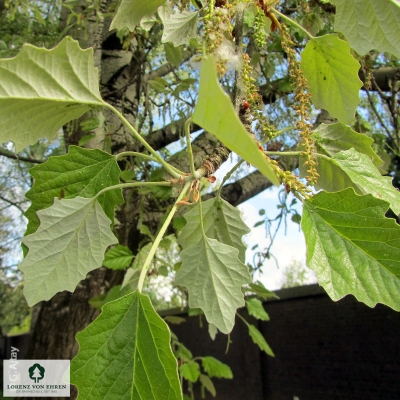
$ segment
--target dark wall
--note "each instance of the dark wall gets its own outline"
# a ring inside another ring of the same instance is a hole
[[[277,400],[326,400],[371,400],[400,399],[400,315],[387,307],[378,304],[373,310],[349,296],[338,302],[333,302],[318,285],[282,290],[277,293],[282,300],[265,302],[264,306],[272,321],[258,323],[258,326],[275,353],[275,359],[260,352],[248,336],[247,329],[241,320],[237,320],[231,336],[232,342],[228,354],[224,355],[228,337],[219,333],[214,343],[209,337],[206,324],[199,330],[199,317],[190,317],[181,326],[170,326],[180,339],[192,352],[194,356],[211,355],[230,365],[234,375],[234,380],[213,379],[216,387],[218,400],[256,400],[260,399]],[[213,398],[208,394],[207,399]],[[252,323],[257,324],[252,318]]]
[[[384,306],[378,305],[373,310],[349,296],[338,302],[333,302],[318,285],[276,291],[281,300],[265,302],[264,306],[270,317],[271,322],[258,322],[242,311],[243,316],[258,327],[275,353],[275,358],[269,357],[260,351],[250,338],[245,324],[239,318],[230,336],[219,333],[213,342],[208,333],[208,325],[204,317],[186,317],[186,322],[179,325],[171,325],[172,330],[183,344],[196,356],[214,356],[231,367],[234,375],[233,380],[213,378],[217,393],[216,400],[375,400],[400,400],[400,314]],[[3,344],[3,354],[8,358],[10,345],[21,349],[21,356],[28,342],[26,335],[7,339]],[[185,313],[170,310],[168,314],[185,316]],[[201,398],[199,386],[196,386],[196,400]],[[207,392],[206,399],[214,398]],[[231,343],[225,355],[229,338]]]

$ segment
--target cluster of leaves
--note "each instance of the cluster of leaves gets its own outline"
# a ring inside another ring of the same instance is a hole
[[[179,374],[191,384],[200,380],[201,386],[216,395],[210,377],[232,378],[229,368],[211,357],[194,358],[174,337],[175,356],[171,346],[171,333],[165,321],[158,315],[143,288],[156,252],[178,207],[193,201],[198,203],[185,215],[186,223],[179,236],[182,263],[177,266],[176,283],[187,288],[190,307],[202,309],[214,335],[219,331],[229,333],[233,328],[236,314],[247,325],[253,341],[270,356],[274,354],[256,327],[237,314],[237,309],[246,305],[250,315],[265,321],[269,319],[258,299],[245,300],[244,293],[251,292],[262,298],[272,296],[260,283],[252,283],[249,270],[245,263],[245,248],[241,239],[248,231],[237,210],[219,196],[202,203],[198,192],[205,170],[195,169],[189,134],[187,138],[190,173],[184,173],[164,160],[145,140],[120,112],[101,98],[97,73],[93,65],[93,50],[81,50],[77,42],[67,37],[51,50],[25,45],[15,58],[0,60],[0,142],[13,141],[17,152],[43,138],[52,140],[63,125],[98,107],[112,111],[149,153],[129,153],[160,164],[173,178],[168,180],[120,182],[119,156],[100,151],[71,146],[67,155],[52,158],[30,170],[35,182],[26,197],[32,201],[26,215],[29,221],[26,236],[23,240],[26,256],[20,267],[25,275],[24,295],[31,306],[64,290],[73,291],[87,273],[104,265],[112,269],[128,269],[124,283],[106,297],[91,300],[102,309],[101,315],[76,337],[81,348],[72,362],[71,380],[79,389],[79,395],[86,399],[112,398],[183,399],[176,358],[180,359]],[[400,56],[400,47],[392,36],[400,19],[400,6],[388,0],[362,6],[359,0],[333,0],[336,7],[335,31],[343,33],[347,42],[334,33],[315,37],[291,19],[268,7],[262,11],[274,22],[280,17],[301,31],[307,41],[298,66],[307,80],[313,105],[326,110],[339,121],[335,124],[319,126],[309,138],[315,147],[319,179],[315,189],[322,191],[317,194],[287,186],[291,171],[281,171],[276,161],[268,158],[277,154],[265,150],[244,127],[229,97],[219,85],[214,54],[203,54],[197,103],[191,120],[214,135],[228,148],[253,165],[275,185],[283,184],[304,204],[301,224],[307,244],[307,265],[316,272],[319,282],[334,301],[350,293],[371,307],[380,302],[400,311],[399,290],[400,228],[396,221],[385,216],[389,207],[395,214],[400,214],[400,194],[391,184],[391,178],[382,176],[379,169],[382,162],[372,146],[373,140],[345,125],[353,122],[362,83],[358,77],[359,61],[351,54],[351,48],[361,56],[374,49]],[[148,233],[151,240],[134,259],[128,248],[118,245],[113,230],[115,208],[123,203],[122,188],[168,188],[168,197],[179,193],[174,204],[164,218],[156,237]],[[196,36],[201,11],[184,9],[176,13],[165,10],[164,1],[147,2],[122,0],[110,29],[133,30],[141,23],[147,30],[156,11],[164,26],[163,43],[170,43],[170,51],[187,44]],[[267,23],[256,9],[257,19],[254,29],[258,45],[262,46],[261,28]],[[300,157],[300,175],[305,176],[307,171],[303,171],[304,151],[299,150],[286,155]],[[155,80],[151,85],[156,91],[167,90],[163,82]],[[317,34],[321,31],[312,24],[310,30]],[[376,28],[365,31],[363,27],[371,24]],[[214,13],[213,5],[208,5],[207,12]],[[199,359],[206,374],[200,373]],[[383,18],[387,15],[394,16],[389,22]]]

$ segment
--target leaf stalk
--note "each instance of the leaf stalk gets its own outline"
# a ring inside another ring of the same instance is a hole
[[[189,180],[185,185],[177,199],[174,205],[170,211],[155,239],[147,257],[145,261],[139,278],[137,289],[140,293],[142,292],[144,281],[153,259],[156,251],[175,213],[178,207],[178,203],[182,200],[191,184]]]

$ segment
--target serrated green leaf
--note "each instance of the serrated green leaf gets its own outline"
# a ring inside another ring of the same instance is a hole
[[[100,205],[95,199],[77,197],[69,200],[61,200],[55,199],[53,206],[38,212],[38,216],[40,220],[40,225],[36,232],[25,237],[21,242],[29,248],[28,254],[19,266],[20,270],[24,272],[25,280],[24,294],[30,307],[43,300],[48,300],[59,291],[68,290],[72,292],[80,281],[85,278],[88,272],[101,266],[106,248],[118,241],[110,230],[110,222]]]
[[[105,105],[99,91],[97,70],[93,65],[93,49],[82,50],[76,40],[66,37],[57,46],[50,50],[25,44],[17,56],[13,58],[0,60],[0,142],[13,141],[17,152],[29,145],[33,145],[41,138],[53,139],[60,128],[68,122],[81,116],[91,108]]]
[[[168,316],[164,317],[164,319],[165,321],[170,323],[179,325],[180,324],[187,321],[186,320],[186,319],[181,317],[175,316]]]
[[[395,221],[384,216],[389,204],[370,195],[360,196],[355,193],[353,189],[349,188],[340,192],[332,193],[321,192],[304,202],[302,222],[302,228],[305,236],[307,251],[307,266],[316,272],[319,283],[327,292],[333,300],[338,300],[351,293],[360,301],[373,308],[378,303],[383,303],[400,312],[400,227]]]
[[[179,343],[179,346],[177,352],[177,357],[184,361],[188,362],[192,360],[193,358],[193,356],[189,349],[188,349],[181,343]]]
[[[166,89],[164,85],[159,82],[155,80],[149,80],[148,83],[151,87],[151,88],[160,93],[162,93],[166,92]]]
[[[213,383],[210,378],[206,375],[202,374],[200,374],[200,381],[201,383],[212,395],[214,398],[216,395],[216,390]]]
[[[151,15],[157,11],[157,9],[165,3],[165,0],[122,0],[117,10],[117,13],[112,21],[109,29],[111,30],[115,29],[119,30],[128,29],[133,32],[136,26],[140,24],[142,18]]]
[[[400,58],[400,44],[398,39],[400,27],[400,9],[398,1],[392,0],[369,1],[361,0],[332,0],[336,7],[335,26],[335,31],[342,32],[345,36],[354,50],[361,55],[365,55],[372,50],[377,50],[380,52],[388,52]]]
[[[250,324],[248,325],[249,333],[249,334],[255,344],[257,344],[261,350],[272,357],[276,357],[275,356],[272,350],[261,333],[254,325]]]
[[[182,11],[181,13],[171,14],[168,18],[164,18],[163,21],[164,29],[161,41],[163,43],[171,42],[175,47],[185,44],[189,44],[190,39],[197,37],[198,11]]]
[[[337,153],[333,158],[324,158],[318,157],[318,170],[320,177],[316,188],[334,192],[342,190],[349,187],[353,187],[358,194],[371,194],[378,198],[389,202],[392,209],[396,214],[400,214],[400,193],[392,184],[392,177],[383,177],[367,156],[358,152],[353,149]]]
[[[44,163],[31,168],[29,172],[34,179],[34,186],[24,195],[31,201],[31,205],[25,213],[28,223],[26,234],[34,233],[40,224],[36,212],[52,205],[54,199],[59,197],[68,199],[79,196],[87,198],[93,197],[102,189],[119,183],[120,170],[114,156],[100,150],[93,150],[70,146],[68,154],[63,156],[51,157]],[[98,201],[110,220],[114,221],[114,206],[124,203],[121,189],[109,191],[98,197]]]
[[[122,297],[131,292],[130,287],[127,287],[121,290],[121,285],[117,285],[110,289],[108,293],[103,295],[95,296],[89,299],[89,304],[93,307],[99,310],[107,303],[108,303]]]
[[[322,124],[315,130],[313,136],[316,142],[316,146],[319,153],[332,157],[337,153],[343,150],[348,150],[353,148],[359,152],[367,155],[374,164],[377,167],[382,164],[382,161],[372,148],[374,140],[366,135],[356,132],[350,128],[340,123],[326,125]]]
[[[133,255],[131,251],[127,246],[123,246],[119,244],[117,246],[111,249],[106,252],[104,260],[102,264],[108,268],[116,270],[123,269],[129,267],[133,258]]]
[[[187,380],[194,383],[198,380],[200,373],[200,368],[198,363],[194,361],[190,361],[190,362],[185,363],[180,366],[179,369],[181,376]]]
[[[205,372],[211,377],[223,378],[228,379],[232,379],[233,375],[231,370],[229,366],[223,363],[215,358],[210,356],[207,356],[202,358],[202,365],[204,369]]]
[[[268,290],[261,282],[257,281],[256,283],[250,283],[249,286],[250,290],[253,292],[259,297],[265,300],[267,299],[274,298],[279,299],[279,298],[275,293]]]
[[[269,317],[264,308],[261,301],[256,298],[254,298],[246,300],[247,311],[248,309],[249,314],[258,319],[265,321],[269,321]]]
[[[246,130],[240,120],[235,111],[230,98],[222,89],[218,82],[214,59],[211,55],[203,58],[200,75],[200,81],[199,98],[192,117],[192,121],[214,135],[231,150],[235,152],[244,159],[259,169],[270,181],[276,185],[280,184],[265,156],[256,143]]]
[[[101,315],[90,325],[76,336],[80,346],[78,354],[71,362],[71,383],[77,386],[79,391],[78,399],[93,400],[134,399],[171,400],[182,399],[181,391],[177,369],[177,363],[170,346],[170,334],[168,326],[155,311],[148,297],[136,291],[104,306]]]
[[[183,59],[182,55],[182,51],[180,47],[175,47],[171,42],[170,44],[169,42],[164,44],[164,49],[166,54],[166,58],[168,62],[177,67],[181,65]]]
[[[97,135],[93,134],[88,134],[83,136],[79,139],[78,144],[79,146],[83,146],[91,141]]]
[[[153,186],[155,187],[151,187],[151,190],[155,197],[156,197],[162,200],[167,200],[172,196],[172,192],[173,188],[170,186]]]
[[[202,309],[198,308],[189,308],[188,312],[188,316],[194,316],[203,315],[204,313]]]
[[[350,53],[350,48],[346,41],[340,40],[336,35],[330,34],[310,40],[302,53],[301,67],[309,84],[309,88],[314,105],[318,108],[325,109],[334,117],[344,124],[351,123],[354,119],[355,111],[360,101],[359,93],[362,83],[357,75],[360,68],[359,64]]]
[[[242,241],[242,236],[250,232],[250,230],[241,218],[240,211],[221,198],[213,198],[202,203],[203,219],[203,223],[206,236],[210,238],[216,239],[220,242],[239,249],[239,258],[243,263],[245,260],[246,247]],[[200,224],[200,218],[199,205],[197,204],[188,212],[184,216],[187,222],[182,230],[177,243],[185,249],[198,243],[202,238],[202,232]]]
[[[214,324],[221,332],[228,333],[232,330],[234,324],[236,309],[244,305],[244,298],[240,287],[249,282],[251,278],[248,269],[238,258],[238,250],[215,240],[203,236],[199,242],[181,252],[182,266],[176,274],[176,284],[187,286],[189,293],[189,307],[198,307],[203,310],[208,322]]]

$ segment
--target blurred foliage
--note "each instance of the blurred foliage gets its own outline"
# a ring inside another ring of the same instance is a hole
[[[0,57],[2,58],[15,56],[24,43],[30,43],[37,46],[51,47],[60,39],[60,18],[61,0],[41,1],[17,0],[9,0],[4,2],[2,8],[0,2]]]

